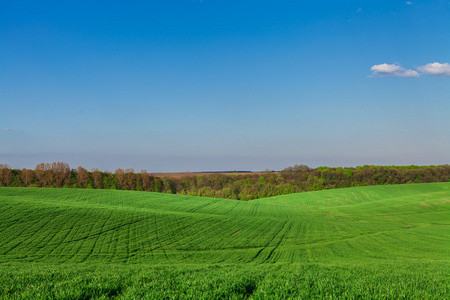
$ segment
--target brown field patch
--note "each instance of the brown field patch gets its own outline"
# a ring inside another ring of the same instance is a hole
[[[238,234],[240,231],[241,233],[241,231],[243,228],[233,233],[232,236]]]

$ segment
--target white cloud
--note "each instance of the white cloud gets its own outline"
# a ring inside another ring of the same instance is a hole
[[[449,76],[450,78],[450,64],[448,63],[443,63],[443,64],[436,62],[432,63],[430,63],[423,66],[416,68],[420,71],[428,75],[435,76]]]
[[[5,129],[0,129],[0,133],[1,131],[10,132],[23,132],[23,130],[18,130],[10,128],[3,128]]]
[[[404,72],[399,74],[398,76],[403,77],[418,77],[420,76],[419,73],[413,70],[407,69],[409,70],[404,70]]]
[[[412,5],[412,2],[411,1],[407,1],[406,3],[405,1],[405,4],[410,5]]]
[[[382,63],[384,64],[376,65],[375,65],[371,67],[371,71],[372,71],[377,74],[392,74],[400,70],[402,68],[399,66],[394,64],[388,65],[390,64]]]
[[[381,76],[388,76],[407,77],[420,77],[419,73],[413,70],[407,69],[408,70],[403,69],[400,65],[394,64],[390,64],[382,63],[384,64],[375,65],[371,67],[371,71],[372,71],[374,75]]]

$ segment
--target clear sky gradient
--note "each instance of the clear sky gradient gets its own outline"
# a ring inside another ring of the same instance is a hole
[[[74,168],[80,166],[112,171],[119,167],[153,172],[281,169],[292,164],[343,166],[371,165],[450,164],[450,0],[416,1],[379,0],[367,1],[216,1],[212,0],[158,1],[0,1],[0,162],[15,168],[32,168],[40,162],[65,161]]]

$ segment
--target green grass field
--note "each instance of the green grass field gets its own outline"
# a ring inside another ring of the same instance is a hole
[[[27,188],[0,188],[0,297],[19,299],[41,298],[70,299],[113,298],[134,299],[199,299],[336,298],[391,298],[450,299],[450,183],[433,183],[340,189],[280,196],[246,202],[242,201],[129,191]]]

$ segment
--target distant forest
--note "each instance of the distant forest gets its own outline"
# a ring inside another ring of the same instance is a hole
[[[113,172],[103,172],[96,169],[89,171],[81,166],[73,170],[66,162],[54,162],[52,163],[40,163],[33,169],[13,169],[5,164],[0,164],[0,186],[19,187],[76,188],[129,190],[157,192],[208,197],[248,200],[301,192],[360,186],[446,182],[450,181],[450,165],[428,166],[380,166],[368,165],[356,167],[340,167],[336,168],[326,167],[310,168],[305,165],[297,165],[286,168],[280,172],[241,173],[196,175],[177,178],[165,177],[155,177],[143,170],[136,172],[132,169],[117,169]]]

